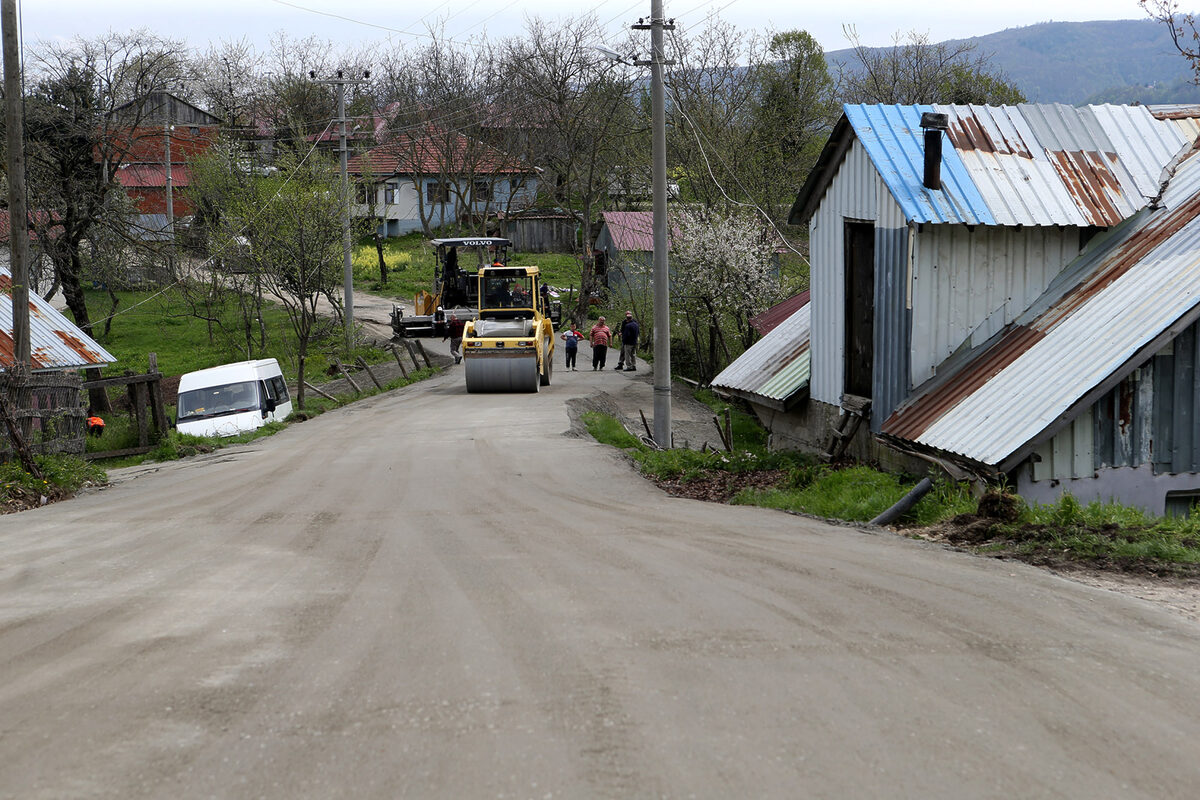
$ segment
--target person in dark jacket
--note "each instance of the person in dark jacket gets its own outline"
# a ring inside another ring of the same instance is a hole
[[[638,324],[631,311],[625,311],[625,319],[620,329],[621,350],[615,370],[636,371],[636,351],[640,329]]]
[[[449,320],[446,324],[446,334],[443,339],[449,338],[450,342],[450,353],[453,358],[456,365],[462,361],[461,348],[464,332],[465,323],[456,316],[458,315],[452,312]]]

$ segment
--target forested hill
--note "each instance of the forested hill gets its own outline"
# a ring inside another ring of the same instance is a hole
[[[1166,25],[1148,20],[1077,22],[1050,22],[1006,30],[965,40],[976,45],[980,53],[991,54],[993,64],[1033,102],[1094,103],[1108,102],[1130,103],[1200,102],[1200,87],[1188,83],[1191,75],[1187,62],[1172,45]],[[852,51],[844,49],[827,53],[831,63],[852,62]]]

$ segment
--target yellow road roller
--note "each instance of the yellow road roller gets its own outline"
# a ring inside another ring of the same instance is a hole
[[[472,393],[495,392],[536,392],[551,382],[555,331],[549,315],[549,299],[541,284],[538,266],[506,266],[498,263],[480,268],[477,275],[478,318],[465,323],[462,353],[464,361],[467,392]]]

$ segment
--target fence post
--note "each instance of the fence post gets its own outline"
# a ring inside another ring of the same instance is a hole
[[[361,394],[362,390],[339,359],[334,356],[333,362],[352,387],[356,394]]]
[[[158,367],[156,353],[152,352],[149,355],[149,374],[153,375],[154,379],[149,386],[149,396],[153,423],[158,432],[160,438],[164,438],[169,435],[169,426],[165,410],[165,403],[162,389],[161,374]]]
[[[406,380],[408,377],[408,372],[403,363],[399,353],[395,345],[392,343],[391,348],[397,364]]]

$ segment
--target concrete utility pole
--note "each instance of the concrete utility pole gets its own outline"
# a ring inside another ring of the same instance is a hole
[[[348,151],[346,135],[345,88],[347,84],[355,85],[365,83],[370,76],[369,71],[363,71],[363,79],[346,79],[342,70],[337,70],[335,78],[319,81],[336,87],[338,108],[339,138],[339,153],[341,184],[343,195],[343,230],[345,331],[347,351],[352,350],[354,346],[353,299],[353,273],[350,216],[350,205],[351,199],[348,176]],[[315,72],[310,72],[310,77],[315,79]]]
[[[11,264],[12,283],[10,293],[13,310],[14,369],[18,372],[28,372],[31,368],[31,354],[28,286],[29,281],[28,218],[25,195],[25,157],[23,144],[22,79],[16,8],[16,0],[1,0],[0,5],[0,24],[2,28],[2,39],[8,162]]]
[[[649,21],[640,20],[632,29],[651,31],[651,56],[649,61],[636,61],[638,65],[651,66],[653,218],[654,348],[654,439],[660,448],[672,448],[670,321],[667,216],[665,109],[663,66],[671,64],[663,58],[663,31],[674,30],[673,20],[664,20],[663,0],[651,0],[651,16]]]

